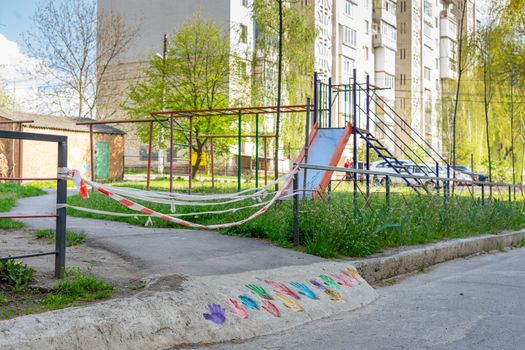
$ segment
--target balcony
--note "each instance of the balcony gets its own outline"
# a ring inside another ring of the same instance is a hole
[[[440,60],[440,78],[443,79],[457,80],[456,62],[452,59],[448,57],[441,57]]]
[[[373,20],[377,22],[383,21],[393,26],[396,26],[396,5],[390,2],[386,1],[374,1],[373,14]]]
[[[457,29],[456,23],[449,17],[442,18],[444,17],[442,17],[440,21],[440,37],[447,37],[456,40],[457,32],[456,27]]]
[[[397,50],[397,45],[396,41],[385,35],[378,33],[377,34],[373,34],[372,39],[372,43],[374,48],[383,47],[387,47],[393,50]]]

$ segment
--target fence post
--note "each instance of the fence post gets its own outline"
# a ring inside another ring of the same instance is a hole
[[[65,269],[66,239],[66,207],[61,207],[56,210],[57,217],[56,220],[56,238],[55,247],[56,251],[55,262],[55,278],[59,279],[63,277]],[[57,185],[57,205],[66,204],[67,200],[67,179],[60,176],[58,176]],[[58,143],[58,168],[67,168],[67,138],[66,141],[62,141]]]
[[[440,190],[439,185],[440,187],[440,181],[438,180],[436,180],[436,188],[437,196],[439,197]],[[439,165],[437,161],[436,164],[436,178],[439,178]]]
[[[387,211],[390,211],[390,180],[389,176],[386,176],[385,179],[385,187],[386,203]]]
[[[511,194],[512,192],[510,184],[508,187],[508,199],[509,205],[512,201]]]
[[[356,102],[357,95],[356,91],[357,87],[357,71],[354,67],[353,72],[352,97],[353,103],[352,105],[353,109],[352,111],[353,115],[352,127],[353,149],[353,168],[358,169],[357,144],[357,114],[357,100]],[[357,180],[357,175],[354,171],[353,176],[353,186],[354,194],[353,192],[354,203],[355,207],[357,204],[357,194],[358,189]]]
[[[484,184],[481,184],[481,202],[483,206],[485,203],[485,188]]]
[[[296,172],[293,176],[293,241],[294,245],[298,245],[300,242],[299,218],[299,200],[297,190],[298,192],[298,172]],[[296,166],[295,162],[293,167],[295,170]]]

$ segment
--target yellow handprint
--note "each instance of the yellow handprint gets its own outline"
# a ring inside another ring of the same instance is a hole
[[[329,297],[331,301],[340,302],[345,303],[345,300],[342,298],[341,294],[331,289],[327,288],[324,291]]]
[[[303,311],[304,310],[301,305],[300,305],[294,300],[278,292],[275,292],[275,296],[281,300],[283,302],[284,306],[294,311],[299,312]]]

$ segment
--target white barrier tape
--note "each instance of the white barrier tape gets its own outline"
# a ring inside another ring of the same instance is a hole
[[[80,179],[84,182],[96,189],[103,194],[117,201],[128,208],[147,215],[151,217],[157,217],[167,221],[174,222],[183,226],[204,229],[217,229],[237,226],[252,220],[266,212],[284,193],[289,185],[293,175],[297,173],[300,169],[296,168],[287,175],[281,178],[285,183],[283,185],[277,192],[272,199],[265,204],[261,209],[244,219],[236,222],[221,224],[209,225],[205,225],[194,223],[175,217],[163,214],[148,208],[144,206],[123,197],[106,189],[103,185],[88,180]],[[73,175],[78,174],[78,171],[73,170],[71,173]]]

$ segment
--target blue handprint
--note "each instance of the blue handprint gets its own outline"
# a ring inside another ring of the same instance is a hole
[[[290,285],[298,289],[300,295],[307,297],[311,299],[318,299],[317,295],[308,287],[304,284],[297,282],[290,282]]]
[[[213,322],[216,324],[222,324],[226,321],[225,314],[225,309],[220,306],[221,305],[215,304],[210,304],[209,306],[208,304],[209,312],[210,313],[204,313],[203,315],[205,319]]]
[[[241,295],[241,296],[237,297],[241,300],[242,304],[251,309],[259,310],[259,307],[257,303],[251,298],[250,297]]]

